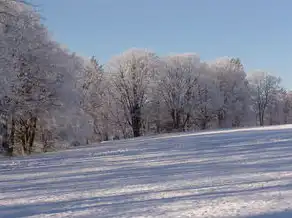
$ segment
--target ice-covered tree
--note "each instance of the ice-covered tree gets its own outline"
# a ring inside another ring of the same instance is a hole
[[[250,86],[253,105],[259,122],[260,126],[263,126],[265,124],[264,122],[267,109],[272,103],[275,100],[276,96],[280,89],[280,83],[281,79],[279,78],[262,71],[256,71],[251,74],[249,78],[249,82]]]
[[[81,78],[83,97],[82,106],[85,112],[90,115],[92,120],[93,130],[95,134],[95,138],[102,141],[104,140],[108,140],[112,134],[110,122],[110,98],[108,90],[109,86],[107,76],[104,72],[103,66],[99,64],[95,57],[93,57],[89,60],[85,60],[85,67],[84,74]]]
[[[75,61],[74,55],[62,48],[59,44],[52,40],[47,30],[41,23],[40,16],[36,13],[28,6],[16,2],[7,6],[12,5],[13,16],[7,16],[2,21],[0,30],[1,32],[0,45],[6,53],[2,53],[0,57],[1,98],[2,102],[1,108],[7,119],[7,124],[10,119],[10,126],[9,143],[6,138],[3,144],[9,144],[9,147],[14,147],[14,141],[20,141],[23,151],[31,154],[36,136],[37,123],[40,119],[42,114],[52,109],[57,106],[64,106],[70,102],[75,102],[76,96],[74,92],[74,71],[78,70],[79,68]]]
[[[291,115],[292,109],[292,92],[287,90],[282,93],[283,110],[283,120],[284,122],[282,123],[286,124],[291,123],[291,117],[292,113]]]
[[[218,93],[215,81],[208,65],[204,67],[202,67],[203,71],[198,81],[198,86],[195,97],[195,107],[193,111],[193,115],[194,124],[202,130],[209,128],[209,124],[216,119],[218,108],[219,110],[220,102],[220,96]]]
[[[134,137],[137,137],[141,135],[142,121],[143,116],[142,112],[144,107],[147,102],[147,96],[149,95],[150,87],[157,69],[158,58],[156,54],[152,52],[142,49],[131,49],[113,58],[108,64],[107,68],[110,74],[110,81],[112,85],[112,90],[113,98],[117,102],[116,107],[120,107],[119,108],[123,114],[124,118],[128,124],[132,129]]]
[[[246,75],[242,64],[239,59],[229,58],[220,58],[211,63],[211,67],[213,68],[215,82],[217,86],[217,90],[220,95],[220,104],[218,109],[217,114],[218,123],[219,127],[240,126],[241,121],[244,117],[246,109],[245,107],[248,99],[248,89]]]
[[[180,55],[176,55],[164,57],[162,59],[163,63],[163,67],[161,69],[159,82],[158,86],[158,90],[166,106],[167,111],[172,119],[172,128],[178,130],[184,130],[187,123],[191,117],[191,113],[194,108],[195,102],[195,94],[197,90],[198,76],[199,78],[201,64],[198,56],[194,54],[184,54]]]

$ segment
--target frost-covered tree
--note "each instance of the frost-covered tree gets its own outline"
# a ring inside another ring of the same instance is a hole
[[[201,75],[198,81],[198,86],[196,94],[196,102],[195,107],[193,111],[193,116],[194,124],[202,130],[207,129],[209,125],[216,118],[219,107],[220,99],[218,93],[216,89],[216,86],[214,78],[212,77],[213,75],[210,71],[209,67],[207,67]]]
[[[29,6],[17,2],[7,5],[12,7],[13,16],[7,16],[2,21],[0,31],[1,32],[0,45],[5,53],[1,54],[0,59],[1,97],[2,102],[1,107],[2,112],[8,120],[6,126],[10,126],[9,140],[5,139],[2,143],[9,144],[9,148],[13,148],[16,141],[20,142],[22,150],[28,154],[32,152],[38,126],[37,122],[41,119],[42,114],[55,108],[56,107],[68,105],[70,100],[75,101],[76,96],[74,92],[74,71],[79,69],[75,61],[75,57],[51,39],[46,28],[41,24],[39,15],[32,10]],[[9,12],[11,10],[4,8]],[[3,135],[8,135],[4,132]]]
[[[131,49],[115,57],[109,62],[108,66],[108,70],[110,74],[110,81],[112,85],[112,90],[113,98],[116,102],[116,105],[123,114],[124,118],[128,124],[132,129],[134,137],[137,137],[141,135],[142,122],[143,116],[142,112],[144,107],[147,102],[148,97],[150,88],[157,68],[158,58],[156,54],[142,49]]]
[[[266,111],[265,120],[266,124],[271,125],[287,124],[289,122],[291,114],[290,115],[291,107],[291,97],[287,91],[281,88],[280,89],[276,91],[274,96],[271,101],[268,105]]]
[[[158,87],[158,91],[160,95],[166,106],[167,112],[169,113],[172,120],[172,128],[178,130],[185,130],[186,124],[190,120],[192,111],[195,105],[195,95],[197,90],[198,78],[200,74],[201,69],[201,65],[200,60],[198,56],[193,54],[184,54],[180,55],[177,55],[165,57],[163,59],[163,66],[161,69],[159,82]]]
[[[1,107],[2,126],[1,130],[2,140],[2,146],[11,153],[13,152],[14,136],[15,132],[14,130],[15,124],[14,115],[15,111],[17,94],[15,93],[16,87],[15,81],[18,79],[20,61],[19,60],[20,54],[26,53],[29,47],[22,42],[29,40],[33,36],[29,32],[30,28],[26,31],[27,27],[31,27],[36,17],[32,10],[25,5],[16,1],[11,1],[1,0],[0,3],[0,45],[1,49],[0,60],[0,79],[1,93],[0,91]],[[11,133],[8,135],[8,123],[11,119]]]
[[[218,93],[220,93],[220,103],[218,108],[217,115],[218,123],[219,127],[223,127],[240,126],[241,121],[244,117],[246,108],[245,108],[248,98],[248,88],[247,83],[246,74],[242,65],[239,59],[229,58],[220,58],[210,65],[213,69],[215,81],[217,88]]]
[[[280,83],[281,79],[265,72],[260,71],[256,71],[251,74],[249,78],[251,93],[254,109],[256,113],[260,126],[262,126],[265,124],[264,122],[267,109],[273,102],[275,100],[276,96],[280,89]]]
[[[19,149],[28,154],[40,148],[44,151],[48,151],[55,144],[69,143],[76,145],[97,141],[132,137],[153,133],[213,128],[237,127],[247,125],[254,125],[255,116],[261,125],[267,124],[272,125],[292,122],[292,98],[291,92],[281,89],[279,78],[263,72],[252,73],[248,79],[240,59],[236,58],[219,58],[212,62],[202,62],[198,56],[193,54],[181,54],[159,57],[154,53],[144,49],[130,49],[117,56],[113,57],[104,67],[94,58],[88,59],[71,52],[52,39],[47,29],[41,22],[40,16],[29,4],[19,0],[0,0],[0,125],[1,147],[10,153]]]
[[[286,124],[291,123],[292,119],[291,121],[292,103],[292,92],[290,91],[284,91],[282,94],[283,110],[283,120],[284,122],[282,123]]]
[[[95,57],[93,57],[89,60],[85,60],[85,66],[84,73],[79,81],[83,95],[82,106],[83,110],[91,117],[92,121],[92,128],[99,140],[107,140],[109,136],[109,126],[108,116],[109,114],[107,106],[107,95],[106,88],[107,82],[104,73],[103,66],[99,64]]]

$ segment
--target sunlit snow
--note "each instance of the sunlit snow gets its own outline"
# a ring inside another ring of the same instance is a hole
[[[271,217],[292,218],[292,125],[273,127],[196,133],[192,134],[168,135],[131,140],[115,141],[108,142],[93,146],[24,158],[0,159],[0,218],[25,217],[165,217],[239,217],[262,218]]]

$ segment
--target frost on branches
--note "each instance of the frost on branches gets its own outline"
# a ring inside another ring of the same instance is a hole
[[[0,44],[2,51],[0,59],[1,95],[1,142],[3,147],[11,154],[16,150],[21,153],[31,154],[35,147],[36,137],[42,138],[37,133],[37,129],[46,129],[40,126],[43,122],[42,118],[51,111],[67,105],[69,96],[63,93],[73,93],[74,85],[74,81],[72,72],[73,66],[69,65],[75,62],[73,61],[74,57],[66,51],[57,43],[51,40],[46,28],[40,22],[39,15],[26,5],[17,2],[1,1],[0,7],[8,13],[1,14],[1,33]]]
[[[225,57],[207,62],[201,60],[198,55],[190,53],[160,56],[150,50],[133,48],[115,56],[103,65],[95,57],[87,58],[71,52],[52,39],[47,29],[41,22],[40,15],[25,2],[14,0],[0,0],[0,137],[0,148],[8,154],[30,154],[34,152],[44,152],[64,146],[74,146],[109,140],[136,137],[143,135],[182,131],[188,131],[221,128],[231,128],[247,126],[285,124],[292,123],[292,92],[283,88],[280,79],[264,71],[247,73],[240,59]]]
[[[200,59],[195,55],[185,54],[187,55],[179,55],[171,56],[163,58],[163,65],[161,69],[160,77],[160,81],[158,85],[159,92],[166,107],[167,111],[171,117],[172,121],[172,128],[179,130],[184,130],[191,117],[191,113],[195,108],[195,104],[196,100],[195,97],[197,90],[198,79],[201,72],[201,66]]]
[[[279,100],[281,96],[280,79],[281,78],[276,77],[265,72],[259,71],[257,71],[250,75],[250,86],[252,91],[251,93],[251,97],[253,104],[254,109],[256,113],[257,119],[261,127],[265,124],[265,119],[267,111],[271,107],[276,104],[277,100]],[[269,118],[272,119],[272,117]]]
[[[219,101],[217,107],[217,118],[219,127],[237,127],[241,126],[242,119],[244,119],[245,113],[247,109],[245,107],[248,96],[248,89],[247,85],[246,74],[242,65],[239,59],[229,58],[218,58],[215,62],[211,64],[213,70],[218,97]]]
[[[120,108],[126,122],[131,127],[133,132],[133,136],[136,137],[141,135],[142,121],[142,111],[147,101],[150,94],[150,88],[157,69],[158,61],[158,57],[153,53],[146,50],[135,49],[131,49],[112,59],[109,64],[108,67],[110,75],[111,85],[113,89],[113,97],[116,101],[117,105],[115,106]]]

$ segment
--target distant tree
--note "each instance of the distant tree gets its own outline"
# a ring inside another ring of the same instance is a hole
[[[211,89],[209,88],[207,84],[199,84],[196,99],[197,103],[194,112],[193,118],[194,120],[196,125],[202,130],[208,129],[207,128],[209,123],[216,117],[216,113],[214,105],[215,103],[214,96]]]
[[[181,55],[170,56],[163,58],[164,65],[162,69],[160,74],[160,78],[158,86],[158,90],[160,94],[163,101],[165,102],[166,108],[172,120],[172,125],[173,129],[180,130],[184,130],[187,123],[191,117],[191,113],[194,108],[195,104],[195,94],[197,90],[198,78],[200,74],[200,70],[201,64],[199,59],[196,55],[190,54],[185,54]]]
[[[245,107],[247,102],[248,96],[248,87],[247,83],[246,74],[240,60],[236,58],[220,58],[215,60],[211,65],[214,73],[215,84],[217,85],[218,94],[218,98],[221,101],[218,106],[217,115],[218,123],[219,127],[224,127],[239,126],[245,114],[244,113],[246,109]]]
[[[258,72],[254,72],[250,77],[249,79],[253,104],[260,126],[264,126],[264,120],[267,108],[272,103],[280,89],[280,85],[281,79],[278,77],[273,76],[265,72],[259,71]]]
[[[110,129],[109,124],[109,112],[108,103],[109,105],[107,87],[108,85],[106,76],[104,75],[104,71],[103,66],[99,64],[95,57],[92,57],[88,62],[86,59],[84,74],[82,78],[82,89],[83,95],[82,106],[85,112],[91,116],[93,127],[93,132],[98,136],[99,140],[103,141],[109,139],[109,133]]]
[[[284,94],[282,96],[283,106],[283,116],[284,124],[288,124],[290,119],[289,118],[291,117],[292,105],[292,95],[291,91],[286,91],[282,93]]]
[[[123,113],[125,119],[132,129],[134,138],[141,135],[142,121],[143,116],[142,112],[144,107],[147,102],[147,97],[149,94],[150,87],[156,70],[156,66],[158,57],[153,53],[146,50],[135,49],[131,49],[112,59],[109,64],[108,67],[111,76],[110,80],[112,85],[113,91],[112,90],[113,97],[119,105],[119,106]]]

